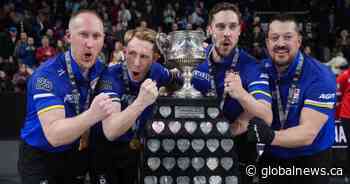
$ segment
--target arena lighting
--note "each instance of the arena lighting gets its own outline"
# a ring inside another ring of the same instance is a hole
[[[143,164],[141,170],[141,183],[146,184],[238,184],[238,162],[234,149],[234,143],[227,120],[223,118],[222,112],[218,107],[216,100],[206,98],[196,99],[192,99],[190,104],[187,99],[183,99],[167,97],[160,97],[157,101],[153,119],[148,122],[145,129],[143,141],[144,145],[142,156]]]

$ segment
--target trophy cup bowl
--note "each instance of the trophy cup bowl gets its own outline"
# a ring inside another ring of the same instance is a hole
[[[200,92],[193,88],[191,84],[192,72],[194,68],[205,60],[205,51],[203,47],[203,42],[205,39],[205,35],[203,31],[189,30],[185,30],[181,31],[177,31],[171,32],[167,35],[164,33],[158,33],[156,40],[157,46],[163,56],[165,60],[165,64],[169,67],[178,67],[183,74],[184,80],[184,84],[181,89],[174,92],[174,96],[180,98],[198,98],[202,96]]]

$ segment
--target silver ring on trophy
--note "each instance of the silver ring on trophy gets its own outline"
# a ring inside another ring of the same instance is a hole
[[[149,139],[147,142],[147,147],[150,151],[154,153],[158,151],[160,147],[160,141],[157,139]]]
[[[210,176],[209,179],[209,184],[222,184],[222,178],[219,176]]]
[[[190,165],[190,158],[188,157],[179,157],[177,160],[177,164],[179,168],[183,171],[185,171]]]
[[[218,158],[214,157],[211,157],[207,158],[207,160],[206,164],[209,169],[213,171],[214,170],[218,167],[219,163],[219,162]]]
[[[223,135],[228,131],[230,126],[228,122],[222,121],[220,121],[216,123],[216,127],[219,132]]]
[[[220,143],[222,148],[225,152],[227,152],[231,151],[234,145],[234,141],[231,139],[222,139]]]
[[[170,121],[168,125],[168,126],[170,130],[173,134],[176,134],[180,131],[181,127],[181,123],[178,121]]]
[[[227,171],[232,168],[233,164],[233,159],[229,157],[223,157],[222,159],[221,157],[220,163],[221,161],[221,166]]]
[[[192,134],[196,131],[197,127],[197,123],[194,121],[186,121],[184,125],[184,126],[186,130],[189,134]]]
[[[205,146],[205,141],[202,139],[193,139],[191,143],[192,147],[192,149],[196,151],[198,154]]]
[[[209,117],[213,119],[217,118],[220,112],[219,108],[215,107],[210,107],[207,109],[207,113]]]
[[[144,179],[144,183],[147,184],[157,184],[157,177],[155,176],[146,176]]]
[[[171,157],[166,157],[162,159],[162,163],[163,167],[169,171],[175,166],[176,162],[175,158]]]
[[[171,32],[167,35],[164,33],[158,33],[156,39],[156,44],[158,48],[161,52],[165,59],[165,64],[170,67],[174,67],[175,66],[179,68],[183,74],[184,78],[184,83],[183,87],[179,90],[175,92],[175,96],[181,98],[197,98],[202,96],[200,92],[195,89],[191,84],[192,72],[193,68],[204,61],[206,56],[205,51],[203,47],[203,43],[205,39],[205,35],[203,31],[189,30],[184,30],[178,31]]]
[[[162,117],[165,118],[169,117],[171,114],[172,110],[170,106],[160,106],[159,108],[159,112]]]
[[[192,157],[191,163],[193,168],[197,171],[198,171],[202,168],[203,168],[205,164],[205,160],[201,157],[194,157],[193,159]]]
[[[187,176],[181,176],[177,177],[176,182],[177,180],[177,184],[190,184],[190,178]]]
[[[213,127],[213,124],[210,122],[201,122],[200,124],[200,128],[202,132],[206,135],[210,133]]]
[[[179,150],[183,153],[188,150],[191,144],[189,140],[187,139],[178,139],[177,142],[177,146]]]
[[[162,146],[165,151],[169,153],[175,148],[175,144],[176,144],[174,139],[163,139],[162,142]]]
[[[193,179],[193,184],[206,184],[206,177],[204,176],[194,176]]]
[[[206,145],[209,151],[213,153],[214,152],[219,148],[220,144],[218,139],[208,139],[206,143]]]
[[[159,167],[161,163],[161,162],[160,158],[156,157],[151,157],[147,159],[147,164],[149,168],[153,171],[157,170]]]
[[[225,184],[238,184],[238,178],[235,176],[226,176],[225,179]]]
[[[165,126],[164,122],[162,121],[153,121],[152,124],[152,129],[158,134],[159,134],[164,130]]]
[[[170,176],[161,176],[159,180],[159,183],[162,184],[172,184],[173,182],[173,178]]]

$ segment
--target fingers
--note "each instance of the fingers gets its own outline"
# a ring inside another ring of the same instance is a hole
[[[150,79],[146,79],[142,85],[141,87],[145,92],[153,94],[151,95],[153,96],[158,96],[158,89],[155,81],[153,81]]]
[[[226,72],[225,78],[224,81],[225,87],[228,87],[237,82],[240,82],[241,79],[239,73],[237,72]]]

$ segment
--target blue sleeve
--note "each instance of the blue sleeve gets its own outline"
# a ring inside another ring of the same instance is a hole
[[[39,73],[41,74],[36,74],[32,76],[28,84],[29,91],[30,95],[28,95],[28,96],[33,98],[34,106],[35,107],[37,112],[43,112],[43,111],[55,108],[64,108],[64,99],[60,96],[58,92],[58,88],[60,87],[59,81],[55,80],[54,75],[45,74],[43,73]]]
[[[158,63],[155,63],[151,65],[149,78],[157,82],[157,85],[158,87],[163,86],[169,84],[170,81],[171,83],[171,75],[169,70]]]
[[[272,99],[271,92],[269,84],[269,78],[268,74],[264,71],[262,65],[260,64],[253,63],[248,67],[246,69],[246,77],[245,79],[243,78],[246,84],[247,89],[246,90],[256,98],[254,99],[260,100],[264,100],[267,102],[271,103]]]
[[[305,94],[304,103],[304,107],[307,107],[317,111],[328,115],[329,116],[334,114],[334,109],[336,101],[336,82],[334,77],[329,76],[325,76],[324,75],[323,80],[315,80],[312,84],[308,86]]]
[[[96,91],[97,94],[102,93],[107,93],[110,97],[114,98],[115,97],[120,99],[123,94],[123,85],[122,72],[121,68],[118,67],[118,65],[114,65],[103,72],[102,74],[98,85]]]
[[[192,72],[192,77],[191,82],[194,88],[201,92],[201,93],[206,94],[209,90],[211,86],[210,85],[211,77],[208,70],[208,65],[205,63],[201,63],[203,64],[198,65],[196,69]]]

